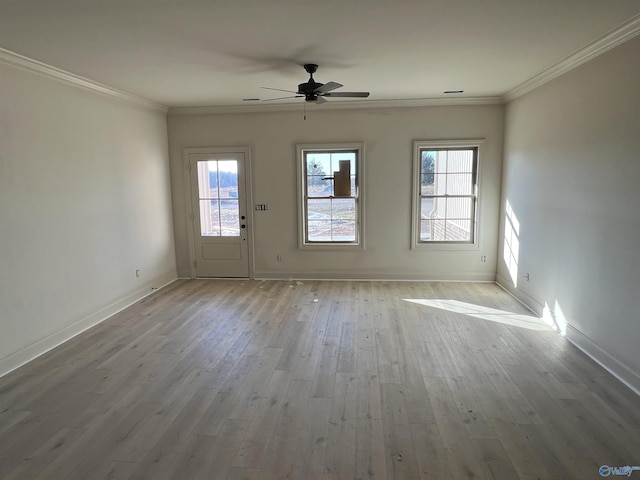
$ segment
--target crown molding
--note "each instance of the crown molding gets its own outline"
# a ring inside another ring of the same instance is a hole
[[[115,98],[130,103],[166,113],[168,109],[168,107],[138,96],[110,87],[38,61],[8,50],[0,48],[0,62],[15,67],[35,73],[61,82]]]
[[[631,39],[640,34],[640,14],[608,33],[538,74],[506,93],[503,97],[504,102],[510,102],[579,66]]]
[[[637,15],[620,26],[519,85],[501,96],[465,97],[442,97],[411,99],[372,100],[362,101],[335,101],[323,104],[322,110],[366,109],[441,106],[487,105],[508,103],[629,40],[640,35],[640,15]],[[98,93],[110,96],[134,104],[173,115],[197,115],[299,111],[304,103],[235,105],[177,107],[169,107],[135,95],[108,86],[38,61],[0,47],[0,62]]]
[[[467,97],[447,98],[441,97],[433,98],[411,99],[379,100],[345,101],[333,101],[325,103],[320,106],[312,104],[306,108],[311,111],[370,109],[382,109],[397,108],[443,106],[491,105],[504,103],[503,98],[498,96],[488,96],[484,97]],[[304,107],[304,102],[286,103],[277,105],[271,104],[232,105],[220,106],[169,107],[168,115],[204,115],[227,114],[260,113],[280,112],[301,111]]]
[[[173,115],[195,115],[280,112],[298,111],[303,108],[304,102],[276,104],[229,105],[182,107],[169,107],[135,95],[108,86],[52,66],[0,47],[0,62],[38,74],[65,83],[119,99],[134,104]],[[323,104],[320,110],[377,109],[438,106],[458,106],[504,104],[504,98],[497,96],[483,96],[481,97],[437,97],[429,98],[353,101],[334,101]],[[307,108],[318,108],[315,104]]]

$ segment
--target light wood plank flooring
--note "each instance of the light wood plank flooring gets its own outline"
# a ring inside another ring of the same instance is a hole
[[[176,282],[0,380],[0,478],[7,480],[174,479],[323,479],[597,479],[599,466],[640,465],[640,399],[555,333],[546,328],[496,285],[416,282],[320,282],[195,280]]]

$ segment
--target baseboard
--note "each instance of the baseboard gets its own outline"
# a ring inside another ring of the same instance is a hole
[[[376,272],[371,273],[351,272],[297,272],[255,271],[255,279],[262,280],[341,280],[364,281],[420,281],[443,282],[495,282],[495,275],[491,274],[464,274],[460,275],[442,274],[436,274],[432,275],[400,273]]]
[[[0,360],[0,377],[5,375],[40,356],[85,331],[102,322],[140,300],[177,280],[175,272],[171,272],[157,278],[151,282],[147,282],[144,286],[128,295],[117,300],[106,307],[62,329],[15,352]]]
[[[516,289],[508,282],[506,278],[498,274],[495,283],[506,292],[509,294],[526,308],[534,314],[542,317],[544,313],[544,305],[536,299],[521,291]]]
[[[566,338],[576,347],[623,383],[635,393],[640,396],[640,375],[632,370],[626,365],[608,353],[596,344],[587,336],[571,325],[567,325]]]
[[[616,358],[604,350],[586,335],[572,325],[568,323],[566,323],[564,337],[577,348],[628,387],[635,393],[640,396],[640,375]],[[545,312],[543,304],[539,301],[525,293],[512,287],[509,281],[499,274],[496,279],[497,284],[534,313],[540,316],[547,313],[555,320],[556,315],[554,311]]]

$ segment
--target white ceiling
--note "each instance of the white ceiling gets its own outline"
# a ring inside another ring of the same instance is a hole
[[[317,82],[342,82],[345,91],[363,90],[372,92],[369,101],[439,99],[445,90],[465,90],[458,97],[500,97],[630,21],[637,22],[640,11],[640,0],[221,0],[0,0],[0,47],[69,72],[170,107],[247,105],[246,98],[269,98],[281,96],[260,86],[294,90],[309,77],[300,65],[318,62]]]

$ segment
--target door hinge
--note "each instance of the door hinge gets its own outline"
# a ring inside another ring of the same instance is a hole
[[[190,163],[186,163],[186,168],[188,172],[191,172],[191,165]]]
[[[190,220],[193,221],[195,220],[195,216],[193,212],[191,212],[190,215]]]

